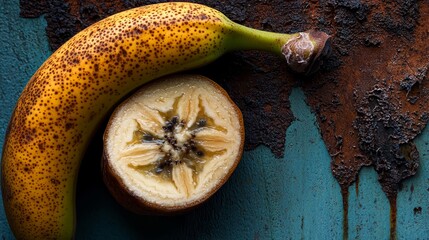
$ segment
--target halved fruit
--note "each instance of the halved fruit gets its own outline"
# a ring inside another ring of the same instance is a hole
[[[163,78],[145,86],[116,108],[108,124],[104,136],[103,169],[104,180],[111,193],[121,205],[134,212],[144,214],[156,213],[161,214],[181,212],[201,204],[216,192],[228,179],[236,167],[242,156],[244,139],[244,126],[241,112],[223,89],[213,81],[205,77],[197,75],[177,75]]]

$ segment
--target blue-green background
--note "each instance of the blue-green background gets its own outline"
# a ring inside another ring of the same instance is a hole
[[[88,155],[83,164],[77,199],[78,208],[77,239],[273,239],[343,239],[343,205],[339,186],[330,172],[330,157],[321,138],[314,115],[306,104],[303,92],[299,89],[294,89],[290,97],[292,109],[296,119],[287,131],[285,155],[282,159],[275,158],[267,148],[260,147],[253,151],[246,152],[235,173],[219,192],[202,207],[185,215],[173,217],[151,217],[134,215],[124,210],[114,202],[101,182],[99,170],[99,157],[96,153]],[[2,148],[5,131],[14,106],[24,86],[32,75],[51,53],[44,30],[46,23],[43,18],[25,19],[19,17],[19,0],[0,0],[0,148]],[[377,181],[377,176],[373,168],[363,168],[360,174],[359,186],[352,185],[349,190],[349,239],[388,239],[390,230],[389,213],[389,203]],[[429,239],[429,132],[427,128],[416,141],[421,157],[421,165],[416,176],[405,181],[398,196],[397,239]],[[2,239],[13,239],[2,205],[0,211],[0,229]],[[99,147],[99,138],[95,143],[95,148]],[[414,211],[420,207],[422,211]]]

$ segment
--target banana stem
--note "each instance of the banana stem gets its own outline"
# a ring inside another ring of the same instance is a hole
[[[254,29],[232,22],[231,23],[231,29],[229,41],[227,44],[227,51],[244,50],[261,50],[271,52],[275,54],[284,56],[288,65],[293,71],[307,75],[311,74],[318,70],[323,60],[331,53],[330,42],[330,36],[323,32],[313,30],[291,34],[276,33]]]
[[[232,41],[229,42],[229,51],[244,50],[259,50],[271,52],[275,54],[282,55],[280,50],[284,44],[297,35],[298,34],[288,34],[276,33],[255,29],[241,25],[236,23],[232,23],[231,33],[231,37]]]

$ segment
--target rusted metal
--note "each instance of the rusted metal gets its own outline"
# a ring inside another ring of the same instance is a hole
[[[226,89],[243,112],[246,130],[246,149],[252,149],[261,144],[268,146],[277,157],[283,154],[286,129],[294,119],[290,109],[288,96],[293,86],[301,86],[306,94],[308,103],[316,114],[322,136],[332,157],[332,172],[344,190],[356,180],[359,169],[363,166],[373,165],[379,175],[379,180],[390,201],[394,204],[401,180],[415,174],[419,164],[419,154],[413,141],[426,125],[429,118],[429,88],[427,79],[429,63],[428,51],[429,4],[412,0],[394,1],[358,0],[348,1],[331,0],[323,1],[280,1],[208,0],[199,2],[218,9],[235,21],[255,28],[283,32],[295,32],[315,28],[333,35],[333,55],[315,75],[305,78],[291,74],[276,57],[260,52],[242,52],[229,54],[213,64],[198,71],[214,79]],[[32,1],[21,0],[21,14],[25,17],[36,17],[44,13],[48,23],[47,31],[53,50],[80,30],[98,20],[122,10],[159,1],[138,1],[117,0],[113,1],[77,0]]]
[[[359,2],[340,4],[332,6],[331,18],[326,18],[322,25],[326,24],[335,36],[334,42],[337,55],[342,63],[340,67],[320,76],[333,79],[318,86],[307,81],[304,87],[310,104],[317,113],[323,137],[332,156],[332,171],[342,185],[350,185],[356,178],[358,170],[365,165],[373,165],[379,174],[379,179],[383,189],[390,198],[395,198],[401,180],[414,174],[418,168],[419,155],[412,140],[424,129],[428,119],[427,74],[428,60],[427,53],[429,49],[426,43],[427,33],[425,26],[429,19],[422,17],[429,12],[427,5],[419,5],[416,1],[380,2],[372,1]],[[323,10],[331,7],[327,5],[317,5],[316,15],[323,15]]]

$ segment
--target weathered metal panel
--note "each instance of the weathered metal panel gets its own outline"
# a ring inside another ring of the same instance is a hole
[[[412,140],[427,122],[421,114],[426,108],[426,75],[425,68],[428,64],[426,42],[428,32],[429,10],[427,1],[388,1],[382,4],[378,1],[243,1],[207,2],[224,11],[234,20],[254,27],[285,32],[297,31],[310,26],[316,26],[334,34],[335,55],[319,75],[305,80],[291,74],[284,69],[278,59],[265,53],[251,52],[230,54],[223,59],[200,71],[221,83],[243,110],[246,119],[247,149],[255,149],[246,152],[242,161],[229,182],[204,206],[186,215],[168,218],[136,216],[125,211],[114,202],[103,185],[99,169],[99,152],[90,151],[83,164],[78,189],[78,216],[77,239],[140,239],[144,238],[181,239],[342,239],[345,232],[349,239],[388,239],[391,234],[390,203],[378,182],[378,174],[371,168],[363,168],[356,183],[341,190],[338,179],[345,187],[354,180],[354,172],[373,157],[378,145],[390,147],[403,143],[397,141],[383,142],[380,138],[368,145],[366,150],[359,150],[361,137],[373,130],[358,131],[371,123],[377,123],[381,116],[369,111],[371,106],[387,106],[379,113],[402,117],[409,114],[416,125],[403,129],[401,124],[392,125],[408,140]],[[19,0],[2,0],[0,4],[0,124],[0,147],[2,147],[5,129],[16,100],[29,78],[50,54],[44,29],[47,25],[43,18],[27,19],[19,18]],[[396,236],[400,239],[429,239],[429,130],[425,130],[414,142],[420,154],[420,165],[415,176],[402,182],[397,198]],[[0,213],[0,229],[4,239],[13,239],[1,206]],[[80,22],[82,27],[98,18],[91,18],[97,6],[84,5],[80,13],[90,18]],[[52,26],[60,40],[69,35],[56,28],[64,25]],[[354,165],[341,173],[341,164]],[[101,148],[99,138],[90,149]],[[60,10],[62,0],[51,1]],[[379,93],[373,91],[377,83],[383,91]],[[384,101],[383,94],[387,94],[393,103]],[[105,6],[106,11],[114,11],[115,6]],[[136,1],[121,1],[130,5],[140,3]],[[305,105],[306,95],[311,107]],[[348,204],[348,211],[344,211],[344,203]],[[369,103],[373,96],[378,102]],[[32,1],[43,4],[48,1]],[[359,38],[350,37],[351,32]],[[345,135],[351,131],[351,138]],[[65,26],[73,31],[73,26]],[[301,90],[292,86],[302,86]]]

